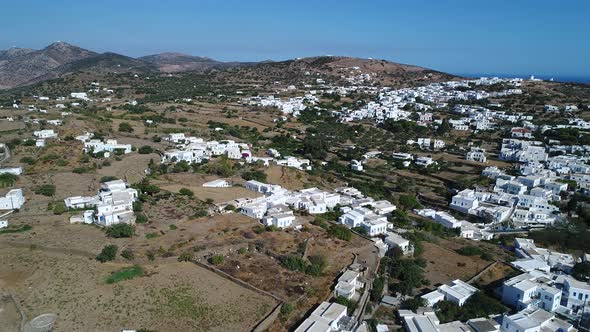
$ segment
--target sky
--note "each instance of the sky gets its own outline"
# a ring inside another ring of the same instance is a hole
[[[99,52],[111,51],[134,57],[169,51],[205,56],[224,61],[244,61],[277,60],[320,55],[338,55],[391,60],[397,62],[417,65],[455,74],[479,74],[532,75],[567,77],[590,77],[590,0],[499,0],[493,1],[465,0],[383,0],[314,0],[172,1],[135,0],[65,1],[18,0],[1,3],[0,50],[12,47],[41,48],[55,41],[63,41]]]

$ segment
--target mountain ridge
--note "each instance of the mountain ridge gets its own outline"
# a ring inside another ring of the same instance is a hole
[[[422,67],[396,63],[391,61],[340,56],[320,56],[301,58],[279,61],[268,60],[257,62],[224,62],[207,57],[190,55],[177,52],[163,52],[134,58],[116,53],[110,52],[98,53],[64,42],[56,42],[38,50],[23,48],[12,48],[5,50],[0,50],[0,90],[24,86],[60,77],[67,74],[79,71],[110,72],[116,73],[129,72],[143,72],[175,73],[192,71],[201,72],[239,67],[266,66],[307,68],[332,71],[344,68],[357,67],[373,72],[384,73],[390,75],[430,70]]]

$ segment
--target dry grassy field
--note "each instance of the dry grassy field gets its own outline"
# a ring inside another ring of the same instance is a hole
[[[464,256],[446,248],[441,245],[429,242],[423,242],[424,252],[422,256],[426,258],[427,262],[427,266],[425,270],[425,277],[430,281],[432,285],[444,284],[451,280],[458,279],[468,279],[472,277],[491,263],[482,259],[478,256]]]
[[[0,288],[10,290],[18,299],[28,319],[42,313],[51,312],[58,314],[58,320],[53,331],[113,331],[128,328],[132,329],[145,328],[161,331],[231,331],[248,330],[276,304],[271,298],[246,289],[211,272],[190,263],[179,263],[173,258],[144,265],[145,275],[111,285],[104,283],[110,273],[130,264],[120,262],[103,264],[83,255],[39,249],[23,248],[0,244],[3,253],[0,259]],[[3,315],[14,317],[14,313],[7,311]]]

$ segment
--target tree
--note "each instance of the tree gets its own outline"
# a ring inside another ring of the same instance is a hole
[[[129,238],[133,236],[134,232],[134,228],[131,224],[120,223],[106,228],[106,232],[107,236],[115,238]]]
[[[414,311],[416,311],[419,307],[423,307],[427,305],[427,301],[421,297],[420,296],[416,296],[416,297],[408,299],[403,302],[403,306],[408,309]]]
[[[381,277],[377,277],[379,278],[374,279],[373,284],[370,295],[371,300],[376,302],[380,300],[382,296],[384,288],[384,279]]]
[[[153,148],[151,146],[145,145],[143,146],[142,146],[138,149],[138,153],[141,154],[149,154],[153,152]]]
[[[251,171],[249,172],[245,172],[242,174],[242,178],[247,181],[254,180],[262,182],[266,182],[267,180],[267,174],[262,171]]]
[[[367,236],[368,234],[367,230],[364,228],[360,226],[358,226],[351,229],[358,233],[362,235],[363,235]]]
[[[349,229],[342,225],[332,225],[328,230],[328,235],[345,241],[350,241],[352,237],[352,233]]]
[[[422,207],[421,206],[416,197],[412,195],[401,195],[399,198],[399,203],[404,209],[408,209],[410,210],[418,208]]]
[[[340,295],[336,298],[335,302],[342,305],[346,306],[348,310],[347,309],[349,316],[350,314],[351,316],[358,306],[357,302],[350,300],[345,297]]]
[[[97,260],[103,263],[105,262],[114,260],[116,257],[118,249],[118,246],[114,245],[105,245],[102,250],[100,254],[96,257]]]
[[[182,188],[179,190],[179,194],[185,196],[192,197],[194,196],[194,192],[187,188]]]
[[[580,262],[575,264],[573,268],[572,275],[577,279],[581,281],[585,281],[589,279],[590,277],[590,264],[589,260],[584,262]]]
[[[121,122],[119,125],[119,131],[122,132],[126,132],[130,133],[134,131],[133,127],[128,123],[126,122]]]

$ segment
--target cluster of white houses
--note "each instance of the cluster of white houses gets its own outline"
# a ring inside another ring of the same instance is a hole
[[[515,238],[515,253],[521,258],[512,264],[523,272],[503,282],[499,295],[502,302],[513,310],[514,314],[500,314],[469,320],[465,322],[458,321],[442,324],[437,317],[434,309],[440,301],[449,301],[461,306],[466,305],[470,297],[479,292],[477,288],[461,280],[455,280],[440,286],[435,290],[421,296],[427,306],[415,312],[407,310],[398,310],[407,332],[441,331],[510,332],[540,331],[553,332],[573,332],[577,331],[571,322],[579,320],[590,298],[590,284],[586,281],[580,281],[568,274],[576,261],[572,256],[537,247],[531,239]]]
[[[71,222],[95,223],[102,226],[110,226],[121,223],[133,224],[135,221],[135,216],[133,210],[133,204],[138,196],[137,190],[128,186],[129,185],[120,179],[101,183],[99,192],[94,196],[77,196],[69,197],[64,200],[65,204],[68,209],[80,209],[84,211],[82,216],[75,216],[70,219]]]
[[[245,187],[264,196],[256,198],[243,198],[228,202],[224,205],[232,205],[239,208],[240,212],[252,218],[259,219],[266,225],[272,225],[279,228],[296,227],[293,210],[304,210],[311,214],[323,214],[338,206],[342,214],[337,221],[350,228],[360,227],[364,229],[369,236],[383,235],[387,233],[388,227],[387,216],[397,208],[387,200],[376,201],[372,198],[364,195],[354,188],[347,187],[336,189],[333,193],[316,188],[311,188],[294,191],[287,190],[279,185],[274,185],[252,180],[246,182]]]
[[[532,309],[524,310],[512,315],[498,315],[491,318],[487,317],[483,317],[471,319],[465,322],[455,321],[445,323],[441,323],[436,314],[434,309],[430,308],[421,308],[416,312],[405,310],[399,310],[399,314],[404,325],[405,331],[410,332],[515,332],[575,332],[578,330],[570,323],[557,317],[556,315],[541,309]]]
[[[93,138],[94,133],[87,133],[80,135],[75,138],[80,141],[84,144],[83,152],[96,154],[100,153],[104,155],[104,157],[109,157],[111,153],[118,153],[127,154],[132,152],[133,148],[131,144],[124,144],[118,143],[117,139],[105,139],[107,140]]]
[[[58,137],[58,134],[52,129],[43,129],[45,130],[34,131],[33,135],[37,138],[35,143],[36,147],[44,147],[45,145],[45,140],[48,139],[53,139]]]
[[[534,173],[530,175],[513,176],[505,173],[494,166],[485,168],[481,174],[496,181],[492,192],[469,189],[462,190],[453,197],[449,207],[453,209],[468,214],[480,216],[492,223],[499,223],[509,219],[514,222],[529,226],[543,226],[550,225],[562,219],[558,206],[551,203],[561,201],[561,196],[568,188],[568,184],[561,181],[555,174],[545,173]]]
[[[488,226],[481,224],[474,224],[465,220],[459,220],[447,212],[443,211],[437,211],[433,209],[420,209],[413,211],[418,215],[429,218],[440,224],[448,229],[453,229],[457,230],[460,237],[477,241],[480,240],[489,240],[493,238],[493,234],[489,230]]]
[[[277,150],[269,149],[269,154],[274,157],[259,157],[253,156],[249,145],[245,143],[239,143],[232,140],[216,141],[206,141],[201,138],[187,136],[183,133],[175,133],[164,136],[164,139],[175,144],[175,148],[164,152],[161,159],[162,163],[169,162],[176,162],[185,161],[189,163],[200,163],[211,158],[224,155],[233,160],[243,160],[249,163],[262,162],[266,167],[272,161],[281,166],[296,168],[302,170],[311,170],[312,168],[310,160],[289,156],[279,159],[281,157]]]

